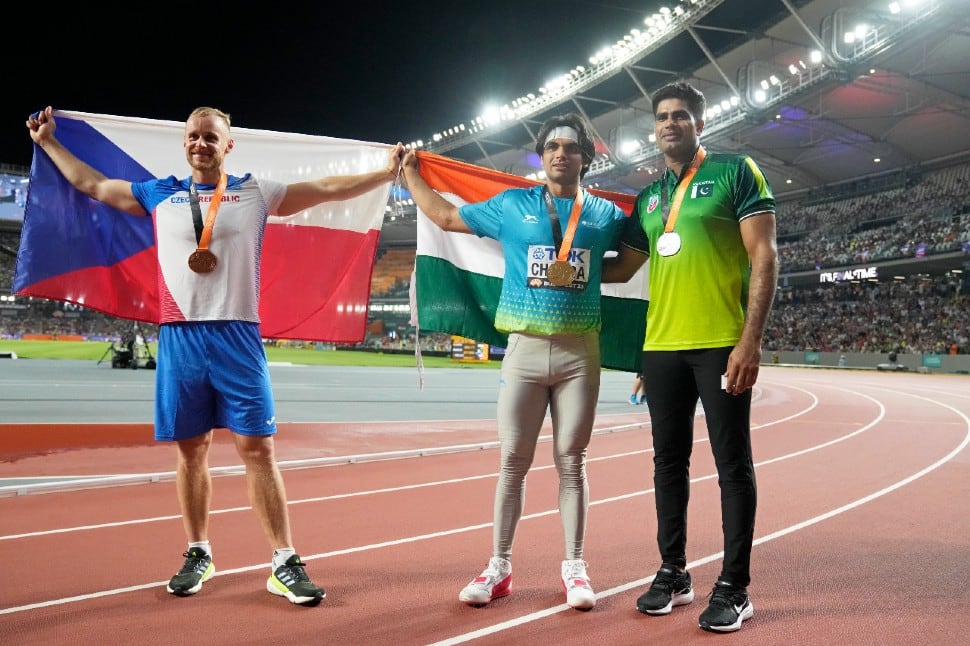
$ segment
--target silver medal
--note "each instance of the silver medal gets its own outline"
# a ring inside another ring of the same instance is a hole
[[[681,237],[675,232],[664,232],[657,241],[657,252],[663,256],[671,256],[677,253],[681,247]]]

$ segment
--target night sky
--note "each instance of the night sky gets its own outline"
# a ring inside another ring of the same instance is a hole
[[[52,5],[18,3],[3,10],[8,43],[0,106],[0,163],[29,166],[33,147],[24,124],[27,115],[49,104],[57,109],[181,121],[198,105],[212,105],[231,113],[234,126],[388,143],[426,139],[436,131],[473,119],[489,101],[501,105],[538,88],[548,80],[588,61],[593,52],[620,39],[660,6],[661,2],[492,0],[485,2],[418,0],[411,2],[322,3],[299,10],[286,3],[237,3],[244,11],[212,12],[213,3],[166,3],[153,13],[135,3],[116,4],[120,9],[54,9]]]

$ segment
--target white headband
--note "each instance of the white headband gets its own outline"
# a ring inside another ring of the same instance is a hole
[[[559,126],[552,129],[549,133],[545,142],[546,143],[554,139],[565,139],[578,143],[578,133],[574,128],[566,126]]]

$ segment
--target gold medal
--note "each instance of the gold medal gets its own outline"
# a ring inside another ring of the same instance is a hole
[[[212,252],[206,249],[197,249],[188,257],[188,265],[193,272],[200,273],[209,273],[213,271],[217,264],[217,258]]]
[[[550,284],[557,286],[563,286],[570,285],[574,280],[576,276],[576,270],[572,265],[567,262],[557,260],[547,268],[547,278]]]

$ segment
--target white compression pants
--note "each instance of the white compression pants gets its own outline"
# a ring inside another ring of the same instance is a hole
[[[553,456],[559,479],[559,508],[565,536],[565,559],[579,559],[583,557],[589,493],[586,475],[586,450],[590,440],[600,388],[601,365],[598,334],[541,337],[515,333],[510,335],[501,370],[497,412],[498,431],[501,449],[501,461],[495,496],[493,539],[494,556],[510,559],[516,528],[524,508],[526,475],[532,464],[541,428],[548,408],[553,428]]]

